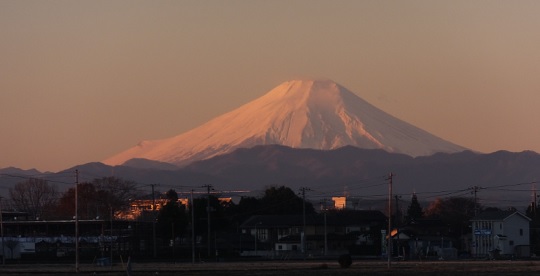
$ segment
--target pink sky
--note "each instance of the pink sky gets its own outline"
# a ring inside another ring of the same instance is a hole
[[[481,152],[534,150],[540,153],[540,129],[536,120],[540,115],[540,31],[540,1],[181,1],[0,1],[0,122],[0,168],[11,166],[55,171],[84,163],[103,160],[144,140],[165,138],[182,133],[260,96],[284,81],[300,77],[322,77],[334,80],[386,112],[452,142]]]

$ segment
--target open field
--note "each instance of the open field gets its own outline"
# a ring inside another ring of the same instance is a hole
[[[350,268],[340,268],[336,261],[293,261],[241,262],[201,263],[132,263],[132,275],[275,275],[301,275],[309,274],[309,276],[336,275],[344,276],[349,275],[454,275],[536,275],[540,274],[540,261],[470,261],[396,262],[392,263],[392,267],[388,269],[386,261],[355,261]],[[0,267],[0,275],[75,275],[75,266],[71,264],[56,265],[48,264],[8,264]],[[127,275],[124,264],[117,264],[105,267],[86,264],[80,264],[79,275]]]

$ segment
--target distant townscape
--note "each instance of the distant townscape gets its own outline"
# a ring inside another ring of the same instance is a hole
[[[348,258],[416,260],[444,260],[464,258],[495,259],[529,258],[540,253],[540,211],[537,206],[536,182],[540,177],[540,155],[532,151],[479,153],[444,140],[381,111],[338,84],[329,80],[296,80],[282,83],[262,97],[190,131],[171,138],[143,142],[102,162],[83,164],[58,172],[43,172],[13,168],[0,169],[1,253],[3,262],[32,261],[66,261],[74,259],[104,265],[129,258],[203,261],[252,258],[277,260],[317,258],[338,258],[346,264]]]
[[[529,258],[540,251],[539,227],[540,212],[534,201],[523,213],[515,208],[503,209],[480,205],[476,196],[478,189],[472,190],[474,197],[461,195],[435,198],[429,202],[415,194],[408,198],[388,193],[385,209],[363,209],[360,201],[344,196],[307,200],[307,195],[318,192],[306,187],[296,190],[283,186],[270,187],[258,196],[243,196],[244,191],[217,191],[213,185],[158,191],[159,185],[150,184],[152,194],[143,193],[144,187],[133,182],[113,177],[107,177],[79,183],[60,193],[53,181],[34,178],[27,178],[9,189],[9,197],[3,198],[1,204],[2,256],[4,262],[31,261],[65,262],[73,259],[103,265],[133,258],[140,260],[181,260],[194,262],[251,258],[274,260],[329,258],[347,258],[418,260],[454,260],[460,258],[493,259]],[[391,188],[393,175],[389,175],[386,180]]]

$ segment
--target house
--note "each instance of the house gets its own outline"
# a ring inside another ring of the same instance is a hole
[[[450,259],[457,259],[457,250],[455,246],[456,239],[450,235],[450,231],[448,225],[444,224],[442,220],[438,219],[416,219],[402,226],[393,229],[391,234],[393,243],[392,247],[394,256],[400,256],[406,259],[421,259],[425,258]]]
[[[15,219],[23,217],[13,212],[2,212],[3,215],[17,215],[13,217],[8,216],[6,221],[2,221],[3,245],[0,240],[0,255],[5,254],[5,259],[67,260],[75,257],[76,225],[74,220],[63,220],[43,221]],[[114,220],[112,226],[110,220],[78,220],[79,252],[82,259],[91,260],[97,256],[101,256],[106,252],[112,252],[117,256],[130,254],[140,256],[151,254],[150,240],[145,240],[145,237],[151,237],[152,223],[121,220]]]
[[[304,228],[304,217],[300,215],[264,215],[252,216],[241,225],[242,233],[251,234],[254,238],[252,248],[244,247],[243,256],[250,255],[272,257],[290,257],[288,258],[311,256],[339,255],[346,253],[368,255],[380,255],[380,231],[385,228],[387,217],[379,211],[363,210],[361,211],[338,211],[309,215],[305,216],[305,232]]]
[[[499,255],[507,256],[526,257],[530,257],[530,243],[529,226],[531,219],[519,212],[515,211],[490,211],[481,213],[471,220],[472,226],[472,244],[471,253],[475,256],[490,256],[494,258]]]

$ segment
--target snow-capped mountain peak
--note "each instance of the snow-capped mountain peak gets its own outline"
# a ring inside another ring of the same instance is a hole
[[[465,149],[428,133],[396,118],[375,107],[340,85],[330,80],[293,80],[282,83],[261,97],[234,110],[218,117],[194,129],[174,137],[160,140],[141,142],[136,146],[108,159],[103,163],[117,165],[133,158],[142,158],[171,163],[182,166],[192,162],[231,152],[236,148],[260,145],[278,144],[298,148],[310,148],[324,150],[333,149],[348,145],[371,149],[384,149],[390,152],[403,153],[413,156],[428,155],[438,152],[457,152]]]

